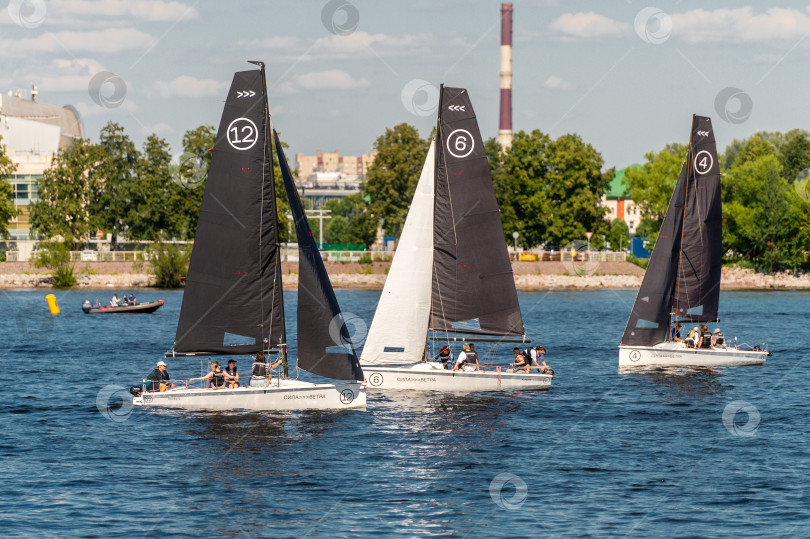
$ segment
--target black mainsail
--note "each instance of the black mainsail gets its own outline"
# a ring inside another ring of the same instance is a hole
[[[341,311],[298,194],[278,135],[274,133],[276,151],[295,226],[299,250],[299,269],[297,318],[298,366],[306,371],[329,378],[341,380],[364,380],[364,376]]]
[[[284,341],[282,293],[277,219],[264,66],[259,70],[236,72],[226,100],[214,147],[186,283],[173,353],[214,355],[254,353],[266,348],[278,345]]]
[[[672,196],[647,269],[622,338],[622,344],[648,346],[667,341],[671,318],[694,322],[712,322],[718,319],[722,248],[722,207],[720,187],[720,173],[715,140],[710,118],[694,115],[688,152]]]
[[[523,336],[525,332],[498,206],[489,169],[488,161],[474,111],[466,89],[446,87],[442,84],[437,128],[432,301],[430,329],[437,332],[511,336]]]

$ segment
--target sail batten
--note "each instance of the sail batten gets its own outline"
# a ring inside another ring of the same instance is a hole
[[[270,147],[267,140],[267,102],[263,71],[253,70],[235,73],[226,101],[214,147],[188,272],[174,348],[178,354],[203,353],[214,355],[254,353],[265,348],[265,338],[273,345],[283,340],[282,330],[272,321],[280,319],[280,283],[274,283],[274,276],[278,273],[279,255],[273,175],[272,169],[264,166],[268,159]],[[242,339],[233,340],[229,335],[239,335]]]
[[[299,249],[299,271],[297,325],[298,343],[298,364],[300,368],[317,375],[340,380],[363,380],[364,376],[344,319],[323,263],[320,252],[313,236],[278,135],[274,131],[275,147],[295,226]]]
[[[658,238],[622,338],[622,344],[650,346],[667,340],[672,317],[693,322],[712,322],[718,319],[722,248],[722,210],[719,167],[713,130],[710,118],[694,115],[688,152],[675,187]]]
[[[474,319],[481,323],[475,334],[519,336],[525,332],[498,206],[483,142],[472,105],[467,90],[442,86],[437,131],[435,200],[434,205],[432,306],[430,327],[437,331],[454,332],[454,323]]]

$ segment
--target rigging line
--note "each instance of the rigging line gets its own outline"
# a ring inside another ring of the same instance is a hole
[[[264,105],[264,142],[263,153],[262,178],[260,182],[260,207],[258,240],[259,244],[258,251],[259,264],[261,265],[259,277],[260,284],[259,289],[259,301],[260,305],[259,318],[262,328],[260,333],[261,337],[261,347],[264,348],[264,335],[268,329],[263,327],[265,322],[264,315],[264,263],[262,246],[264,229],[263,222],[265,208],[264,195],[266,175],[268,145],[267,141],[269,118],[269,108],[267,105],[268,96],[266,91],[265,74],[263,66],[261,71],[265,93],[263,97]],[[269,321],[270,331],[272,333],[272,306],[271,308],[271,317]],[[268,337],[268,345],[270,345],[270,333],[267,333]]]
[[[683,239],[688,198],[689,176],[692,148],[692,133],[690,132],[689,148],[687,152],[686,161],[684,165],[686,169],[684,204],[682,212],[682,222],[680,234],[679,254],[678,263],[678,269],[676,273],[676,287],[675,308],[675,312],[678,313],[680,302],[680,290],[683,252]]]

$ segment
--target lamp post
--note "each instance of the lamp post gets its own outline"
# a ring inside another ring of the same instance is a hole
[[[518,250],[517,244],[517,240],[520,235],[519,232],[516,231],[512,233],[512,236],[514,240],[515,244],[515,253],[517,253],[517,248]]]

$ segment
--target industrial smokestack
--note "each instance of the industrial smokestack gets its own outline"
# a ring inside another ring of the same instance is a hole
[[[512,3],[502,3],[501,8],[501,53],[500,76],[500,114],[498,140],[503,148],[511,147],[513,133],[512,132],[512,19],[513,7]]]

